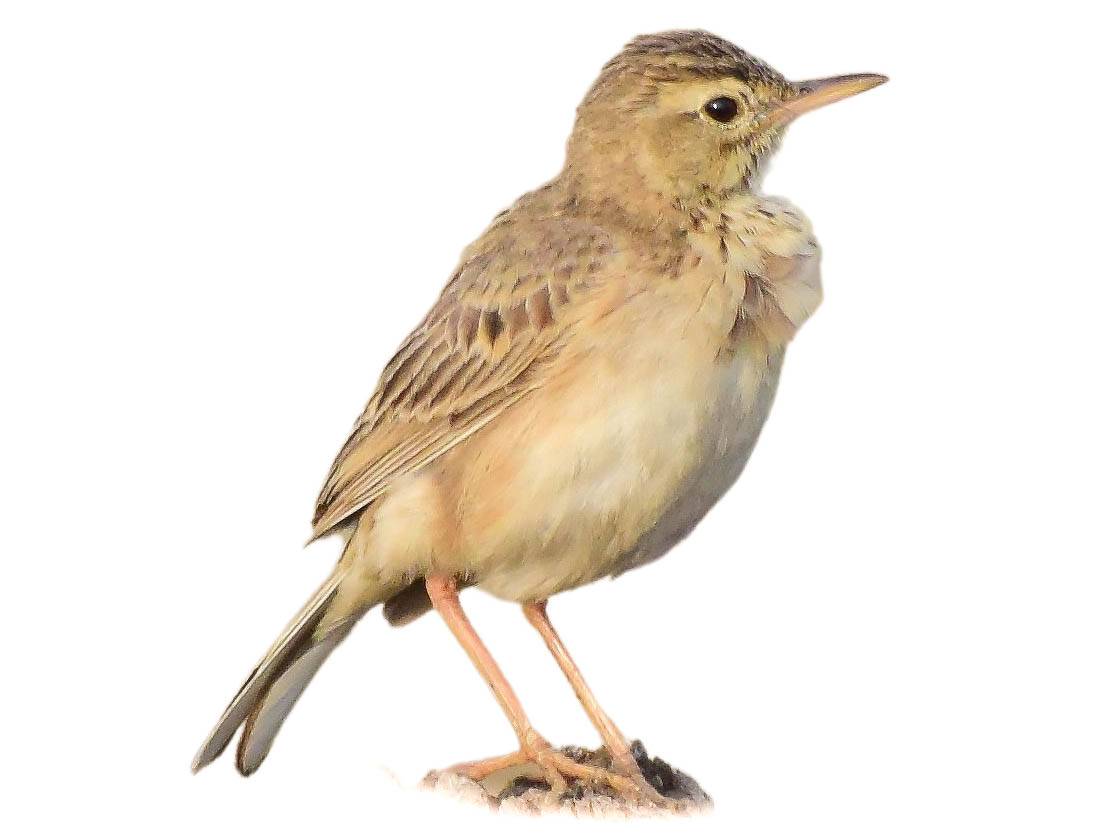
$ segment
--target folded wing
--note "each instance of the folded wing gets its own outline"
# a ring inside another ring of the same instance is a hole
[[[312,539],[340,526],[381,495],[395,478],[422,468],[479,430],[527,394],[545,384],[572,328],[576,326],[579,299],[601,287],[609,263],[617,256],[607,234],[598,227],[551,220],[512,224],[499,219],[469,251],[425,320],[411,333],[383,371],[376,391],[335,461],[317,501]]]

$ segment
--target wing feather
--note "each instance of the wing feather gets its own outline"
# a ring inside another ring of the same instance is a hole
[[[469,251],[423,322],[410,334],[386,366],[374,394],[334,462],[317,501],[312,539],[331,531],[379,497],[397,477],[421,469],[498,417],[503,411],[546,382],[577,318],[576,300],[600,287],[614,250],[607,233],[597,227],[560,222],[554,217],[527,223],[500,218]]]

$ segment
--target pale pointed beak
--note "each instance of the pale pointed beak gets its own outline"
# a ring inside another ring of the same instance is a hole
[[[768,112],[764,121],[767,127],[785,125],[805,113],[863,92],[878,86],[889,80],[885,75],[867,73],[845,75],[793,83],[793,87],[798,91],[793,97],[781,103]]]

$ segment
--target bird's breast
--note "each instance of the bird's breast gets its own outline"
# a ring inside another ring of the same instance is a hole
[[[746,211],[723,212],[693,229],[677,275],[637,279],[624,301],[572,339],[562,373],[502,417],[501,428],[482,433],[463,458],[462,495],[456,507],[462,519],[463,556],[482,589],[515,600],[537,599],[639,565],[663,554],[687,534],[736,480],[753,448],[772,403],[787,341],[818,302],[817,256],[809,227],[801,226],[793,236],[779,206],[762,205]]]
[[[703,323],[711,329],[716,339],[725,341],[724,351],[733,352],[747,346],[760,351],[781,350],[822,301],[819,268],[819,249],[806,216],[781,199],[748,195],[717,210],[699,208],[688,211],[687,252],[682,280],[688,294],[699,301],[697,311]]]

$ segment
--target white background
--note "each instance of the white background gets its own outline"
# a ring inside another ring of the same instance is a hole
[[[427,768],[507,750],[514,740],[484,687],[436,617],[397,632],[373,614],[319,675],[257,776],[243,781],[227,759],[192,778],[191,755],[254,661],[334,561],[336,541],[301,549],[317,487],[391,351],[425,311],[462,250],[499,209],[558,170],[574,107],[602,64],[636,33],[700,25],[742,44],[793,78],[876,70],[891,84],[796,123],[765,184],[807,210],[823,243],[826,303],[794,343],[773,416],[743,480],[672,556],[637,573],[555,599],[552,615],[600,697],[625,731],[700,779],[719,805],[685,835],[916,837],[1114,836],[1118,828],[1118,682],[1116,667],[1114,220],[1113,27],[1085,5],[768,2],[436,6],[424,3],[5,3],[0,16],[0,228],[4,652],[0,820],[8,836],[397,836],[451,827],[495,836],[571,830],[570,822],[501,820],[412,789]],[[553,741],[593,743],[593,732],[519,610],[474,592],[463,599],[540,727]],[[680,834],[679,824],[579,825],[595,835]]]

